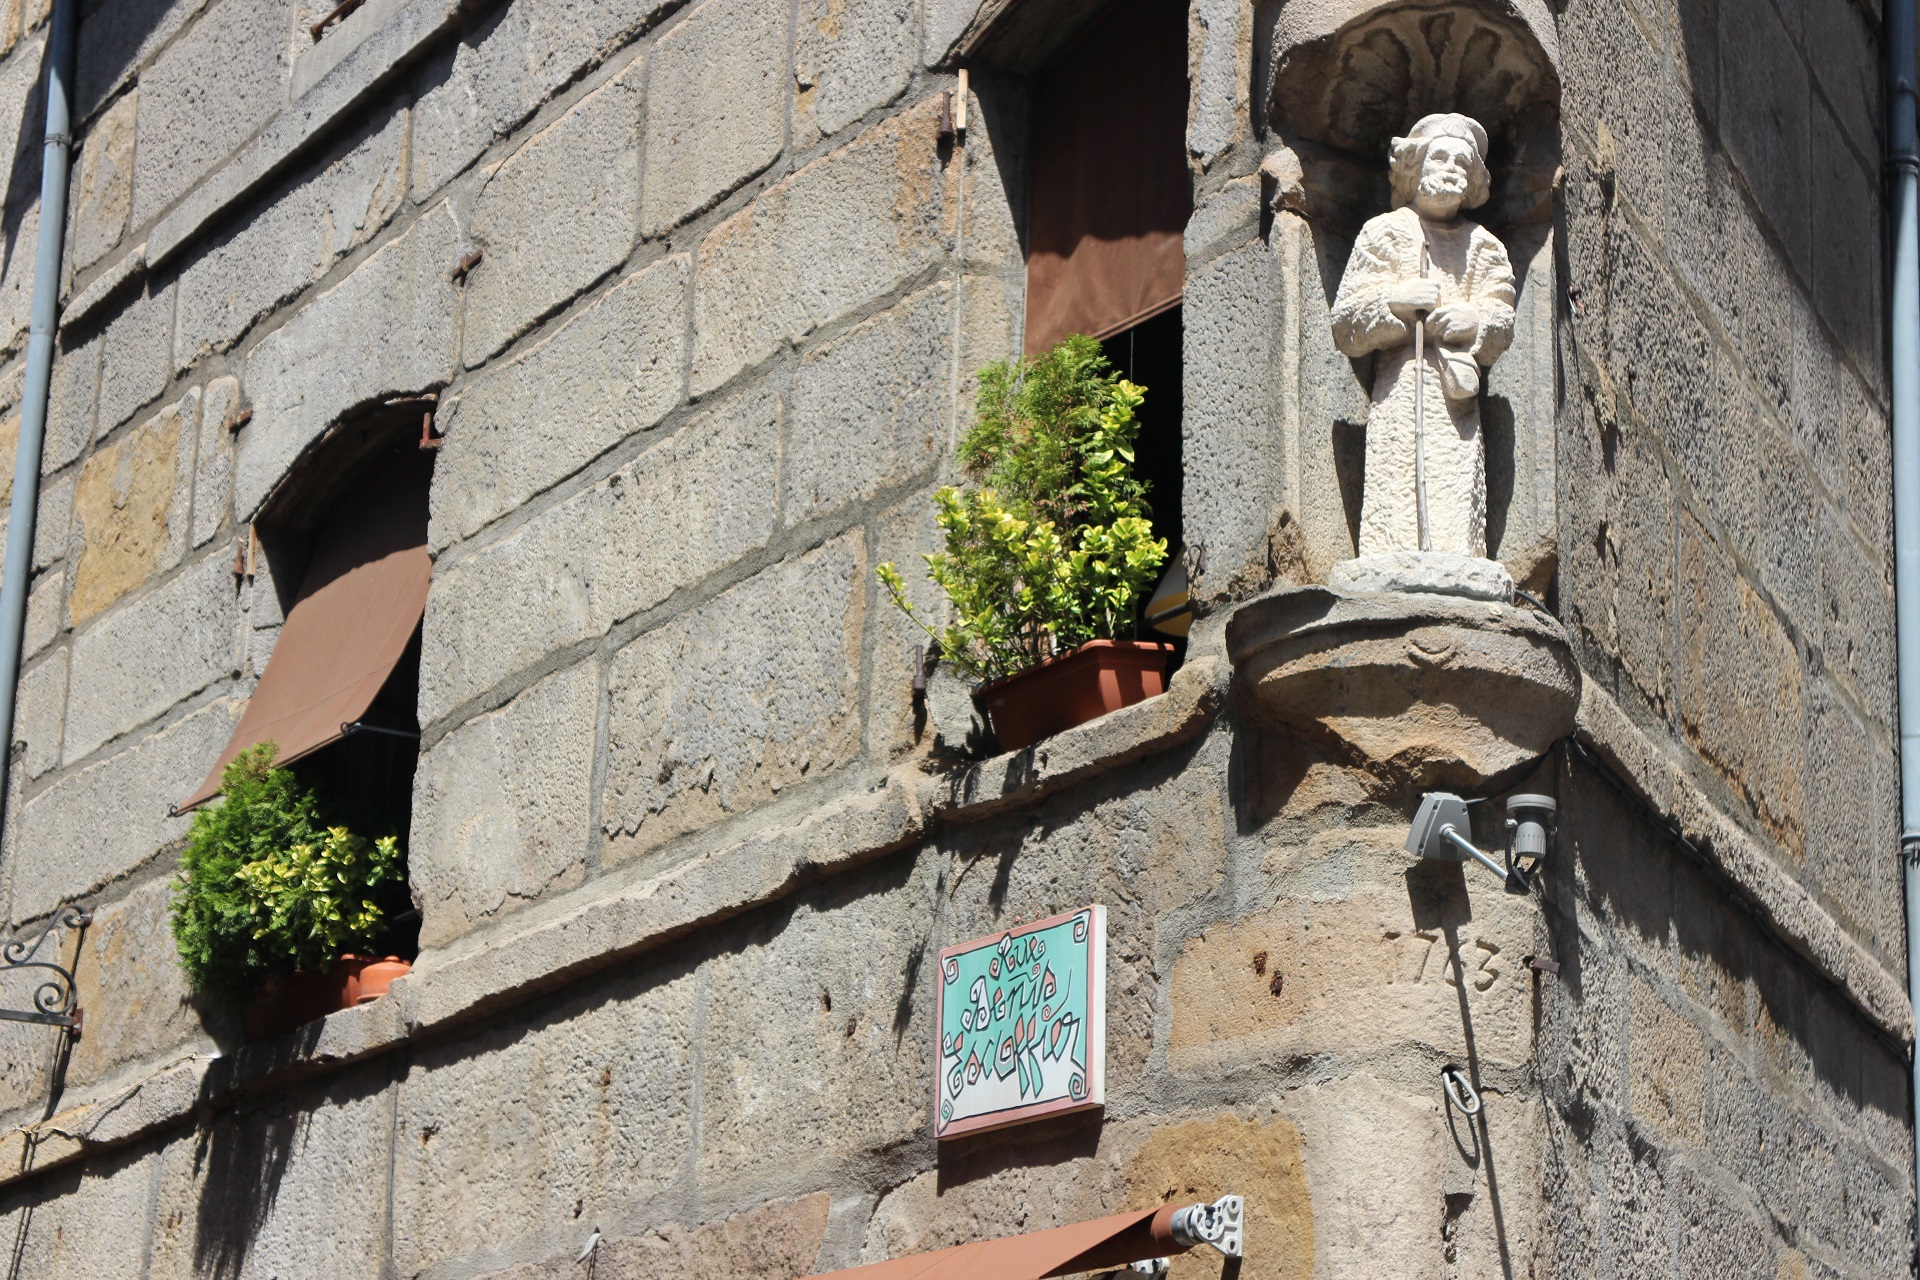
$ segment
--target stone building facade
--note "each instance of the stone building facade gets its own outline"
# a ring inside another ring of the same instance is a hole
[[[93,914],[58,940],[76,968],[85,1034],[0,1022],[0,1208],[14,1277],[790,1277],[1182,1199],[1247,1196],[1247,1277],[1908,1276],[1915,1223],[1896,816],[1888,371],[1884,334],[1882,15],[1875,0],[1194,0],[1188,13],[1180,533],[1207,555],[1183,662],[1164,695],[1012,755],[991,755],[942,676],[916,691],[912,632],[872,576],[935,546],[928,494],[952,476],[976,368],[1022,349],[1030,138],[1046,68],[1101,6],[1064,0],[370,0],[333,23],[313,0],[84,0],[62,304],[0,876],[10,928],[30,938],[65,901]],[[1386,206],[1378,142],[1421,112],[1472,107],[1493,116],[1495,196],[1486,209],[1521,277],[1515,341],[1486,388],[1490,545],[1578,661],[1574,729],[1490,785],[1557,796],[1559,833],[1536,896],[1416,865],[1401,845],[1428,772],[1263,722],[1227,640],[1235,618],[1352,556],[1367,380],[1330,339],[1327,311],[1358,222]],[[421,928],[416,969],[387,997],[262,1043],[188,998],[166,922],[189,796],[221,751],[273,651],[300,564],[269,528],[340,449],[431,414],[434,462],[408,862]],[[931,959],[942,946],[1096,901],[1108,909],[1105,1111],[935,1144]],[[36,232],[46,0],[0,6],[0,113],[13,126],[0,284],[1,395],[19,401]],[[1448,1108],[1439,1071],[1455,1064],[1480,1088],[1479,1118]],[[1218,1269],[1201,1251],[1173,1260],[1175,1280]],[[965,67],[969,128],[945,129]]]

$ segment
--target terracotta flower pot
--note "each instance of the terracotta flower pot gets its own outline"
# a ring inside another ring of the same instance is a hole
[[[986,712],[1003,751],[1020,750],[1046,737],[1165,692],[1166,671],[1176,647],[1170,643],[1093,640],[1026,670],[984,684],[974,694],[977,704]]]
[[[410,971],[410,964],[393,956],[384,958],[344,955],[326,972],[299,971],[270,983],[267,990],[245,1010],[245,1027],[251,1040],[269,1039],[343,1009],[374,1000],[387,992],[392,982]]]
[[[356,1005],[369,1003],[388,993],[392,983],[410,972],[411,966],[409,962],[390,956],[379,959],[354,958],[359,965],[354,975],[350,991],[351,1002]]]

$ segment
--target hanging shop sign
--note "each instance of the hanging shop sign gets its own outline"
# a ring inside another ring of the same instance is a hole
[[[936,1138],[948,1138],[1104,1105],[1104,972],[1105,909],[1096,905],[946,948],[940,952],[936,1002],[939,1047],[934,1117]]]

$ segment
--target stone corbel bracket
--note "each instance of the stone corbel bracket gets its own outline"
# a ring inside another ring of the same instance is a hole
[[[1525,607],[1431,594],[1351,594],[1311,585],[1277,592],[1241,607],[1226,624],[1227,645],[1243,707],[1255,724],[1312,739],[1386,780],[1476,794],[1489,793],[1521,775],[1572,730],[1580,701],[1581,675],[1569,641],[1556,621]]]

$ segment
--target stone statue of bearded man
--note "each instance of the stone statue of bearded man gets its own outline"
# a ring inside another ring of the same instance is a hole
[[[1392,211],[1368,220],[1357,239],[1334,303],[1331,322],[1336,346],[1349,357],[1376,356],[1366,435],[1364,494],[1357,559],[1336,567],[1332,585],[1365,590],[1421,590],[1504,598],[1513,587],[1503,568],[1486,560],[1486,475],[1479,414],[1480,373],[1505,351],[1513,334],[1515,283],[1508,255],[1499,239],[1460,214],[1488,199],[1487,136],[1481,124],[1459,113],[1427,115],[1391,145]]]

